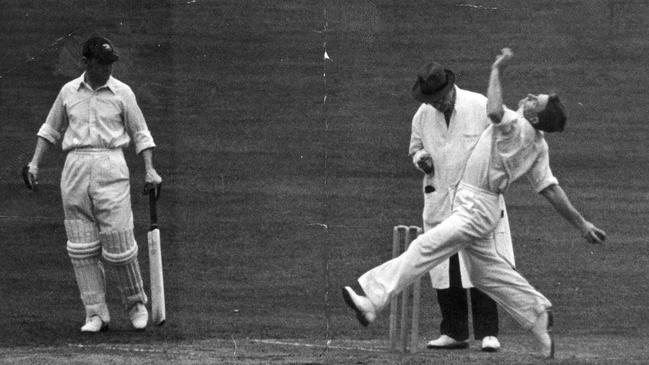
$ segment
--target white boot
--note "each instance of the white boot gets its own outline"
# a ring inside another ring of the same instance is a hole
[[[375,309],[373,305],[367,297],[356,294],[352,288],[346,285],[342,290],[342,294],[346,304],[356,312],[356,316],[358,320],[363,326],[367,326],[376,319],[376,313]]]
[[[96,333],[107,329],[108,325],[107,323],[103,322],[101,318],[97,315],[93,315],[87,319],[85,324],[81,328],[81,332],[86,333]]]
[[[110,321],[110,315],[106,303],[101,303],[97,304],[85,305],[86,317],[86,322],[81,328],[81,332],[88,333],[96,333],[107,329]]]
[[[137,303],[131,307],[128,312],[129,318],[134,329],[139,330],[143,330],[147,327],[149,317],[148,312],[143,303]]]
[[[432,349],[464,349],[469,347],[469,343],[465,340],[459,341],[447,335],[443,334],[438,338],[427,343],[427,348]]]
[[[499,350],[501,346],[499,340],[494,336],[487,336],[482,339],[481,350],[481,351],[488,352],[495,352]]]
[[[539,315],[539,316],[531,329],[531,331],[539,343],[540,351],[539,355],[543,358],[550,359],[554,358],[554,341],[551,335],[551,329],[553,325],[553,317],[551,311],[545,311]]]

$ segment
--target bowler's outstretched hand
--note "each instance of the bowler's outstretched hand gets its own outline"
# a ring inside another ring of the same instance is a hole
[[[509,48],[504,48],[501,50],[501,54],[497,56],[492,66],[492,68],[499,68],[504,66],[512,59],[514,55],[513,51]]]
[[[607,237],[606,233],[589,222],[586,222],[586,226],[583,232],[583,236],[589,243],[598,244],[603,244]]]

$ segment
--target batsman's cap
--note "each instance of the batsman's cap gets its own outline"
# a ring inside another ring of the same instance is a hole
[[[97,59],[100,63],[109,64],[114,62],[118,60],[119,56],[115,52],[114,48],[111,42],[107,39],[103,37],[98,36],[94,36],[90,38],[83,44],[82,53],[83,56],[89,59],[93,58]]]
[[[534,127],[537,129],[547,132],[560,132],[564,130],[567,118],[565,105],[560,100],[557,94],[550,94],[548,100],[546,107],[542,111],[537,114],[539,121]]]
[[[417,74],[417,79],[412,88],[412,95],[415,100],[424,103],[432,103],[448,93],[455,83],[455,76],[452,71],[444,68],[439,64],[435,62],[431,62],[421,68]]]

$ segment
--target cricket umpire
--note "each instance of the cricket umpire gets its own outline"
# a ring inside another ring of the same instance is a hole
[[[412,120],[409,153],[416,168],[423,172],[423,195],[424,199],[423,218],[424,231],[428,231],[452,214],[454,195],[468,159],[482,132],[491,124],[486,113],[487,98],[483,95],[462,89],[455,84],[455,73],[436,62],[426,64],[420,69],[412,89],[412,97],[421,104]],[[427,347],[434,349],[455,349],[468,347],[469,329],[468,313],[469,309],[467,294],[470,294],[474,338],[480,340],[482,351],[496,351],[501,347],[498,338],[498,308],[496,302],[473,286],[467,271],[465,254],[462,250],[430,271],[431,283],[436,292],[441,314],[440,337],[427,343]],[[489,236],[495,251],[514,267],[514,257],[508,219],[503,198],[500,198],[502,216],[494,233]]]
[[[131,207],[129,171],[122,151],[133,141],[136,153],[143,157],[146,172],[145,186],[159,191],[162,180],[154,168],[152,158],[155,144],[134,94],[129,86],[111,76],[113,64],[119,57],[110,41],[104,37],[93,36],[82,45],[82,57],[86,70],[81,76],[64,84],[39,131],[34,156],[23,170],[23,177],[28,188],[36,191],[38,180],[38,169],[43,156],[50,146],[61,141],[62,150],[67,153],[60,183],[67,238],[67,252],[71,260],[86,315],[81,331],[93,333],[107,328],[110,318],[105,298],[105,279],[102,261],[114,267],[123,304],[134,330],[142,330],[148,325],[147,296],[144,290],[138,259],[138,248],[133,231],[133,216]]]

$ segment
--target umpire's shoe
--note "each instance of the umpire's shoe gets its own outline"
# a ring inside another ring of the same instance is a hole
[[[144,304],[140,303],[135,303],[128,312],[129,318],[134,329],[137,330],[143,330],[147,327],[149,317],[148,312]]]
[[[95,315],[89,317],[86,322],[81,328],[81,332],[84,333],[96,333],[107,329],[108,328],[108,324],[102,321],[102,320],[99,316]]]
[[[553,325],[553,316],[551,311],[547,310],[540,314],[536,321],[531,329],[532,332],[539,343],[540,347],[540,351],[539,356],[546,359],[550,359],[554,358],[555,347],[554,340],[551,334],[551,330]]]
[[[343,299],[345,300],[346,304],[356,312],[356,316],[361,325],[366,326],[370,323],[374,321],[376,317],[376,312],[374,306],[367,297],[356,294],[352,288],[346,285],[342,290]]]
[[[461,341],[456,340],[448,335],[442,334],[438,339],[432,340],[428,342],[426,347],[429,349],[443,349],[447,350],[456,349],[464,349],[469,347],[469,343],[465,340]]]
[[[481,347],[481,351],[486,352],[496,352],[500,349],[501,345],[497,337],[493,336],[485,336],[482,340]]]

